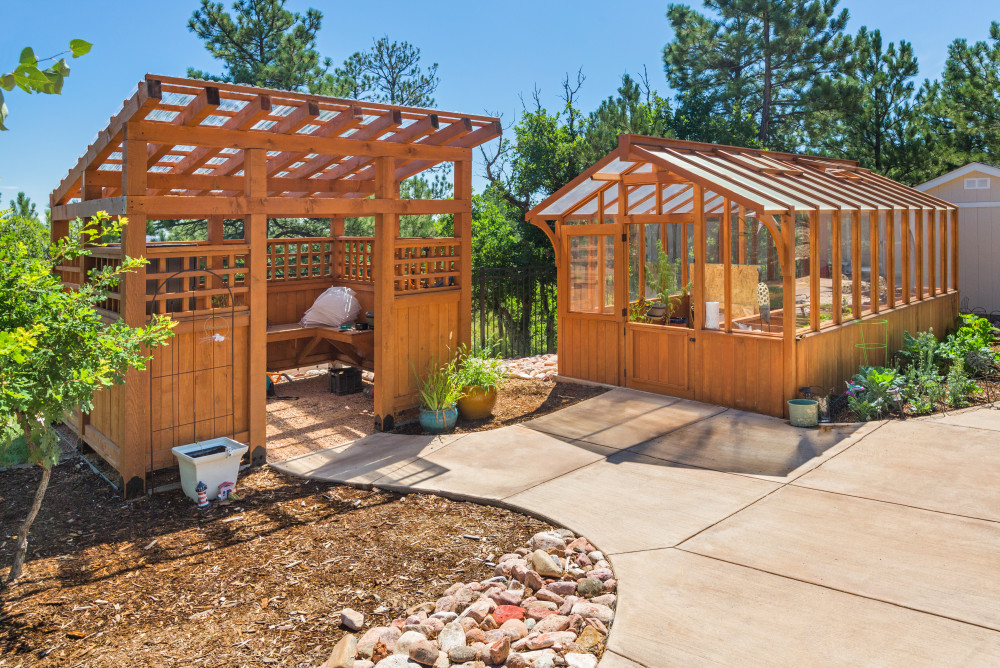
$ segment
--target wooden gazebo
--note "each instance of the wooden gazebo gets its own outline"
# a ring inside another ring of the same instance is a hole
[[[143,490],[147,472],[174,465],[170,447],[229,434],[248,444],[255,464],[265,459],[266,372],[336,360],[374,370],[376,424],[391,429],[394,414],[418,403],[413,372],[470,339],[471,187],[472,150],[502,132],[496,118],[379,104],[177,78],[148,75],[51,195],[53,238],[69,234],[70,220],[103,211],[130,219],[120,243],[98,249],[78,265],[59,268],[63,280],[72,285],[84,280],[89,269],[129,256],[149,259],[146,269],[128,275],[103,310],[102,317],[138,325],[154,313],[167,314],[178,322],[168,347],[158,350],[148,370],[129,374],[124,385],[99,393],[92,413],[72,418],[81,438],[121,474],[128,495]],[[335,285],[351,286],[365,311],[374,311],[374,332],[299,327],[297,323],[319,294]],[[400,199],[400,181],[442,163],[454,164],[454,200]],[[147,220],[205,219],[207,230],[204,242],[147,243]],[[268,239],[268,218],[329,218],[329,235],[305,239]],[[453,238],[400,238],[399,216],[453,214]],[[346,217],[374,217],[374,237],[346,237],[343,231]],[[243,220],[243,239],[223,239],[224,221]]]
[[[806,387],[840,391],[861,363],[883,364],[900,345],[903,332],[932,329],[940,336],[953,325],[958,309],[958,231],[956,206],[871,172],[852,161],[622,134],[618,148],[527,213],[527,220],[544,230],[555,247],[558,270],[558,327],[559,373],[563,376],[651,391],[779,416],[786,413],[786,402]],[[649,317],[646,307],[662,295],[664,285],[675,287],[662,317]]]

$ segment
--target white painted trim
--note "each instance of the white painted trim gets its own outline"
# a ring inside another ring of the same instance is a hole
[[[1000,201],[994,201],[990,202],[975,202],[957,203],[953,205],[959,208],[987,208],[1000,207]]]
[[[973,162],[951,171],[931,180],[919,185],[915,186],[916,190],[925,191],[934,188],[974,172],[980,172],[1000,178],[1000,168],[978,162]]]

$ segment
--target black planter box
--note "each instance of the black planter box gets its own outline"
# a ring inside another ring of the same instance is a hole
[[[330,392],[339,395],[345,395],[357,393],[362,391],[362,373],[359,368],[351,367],[346,367],[342,368],[332,368],[329,370],[330,384]]]

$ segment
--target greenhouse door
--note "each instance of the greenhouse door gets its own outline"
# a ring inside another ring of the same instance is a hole
[[[629,322],[625,328],[626,387],[685,398],[694,398],[693,379],[695,347],[695,331],[686,328],[652,324]]]

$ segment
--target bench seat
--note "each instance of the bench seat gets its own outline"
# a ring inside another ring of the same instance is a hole
[[[318,326],[306,327],[296,323],[272,325],[267,326],[267,343],[293,341],[303,339],[308,341],[299,348],[295,356],[296,363],[302,362],[323,342],[329,343],[339,354],[340,359],[360,367],[371,368],[373,364],[374,342],[374,330],[342,330],[338,328]]]

